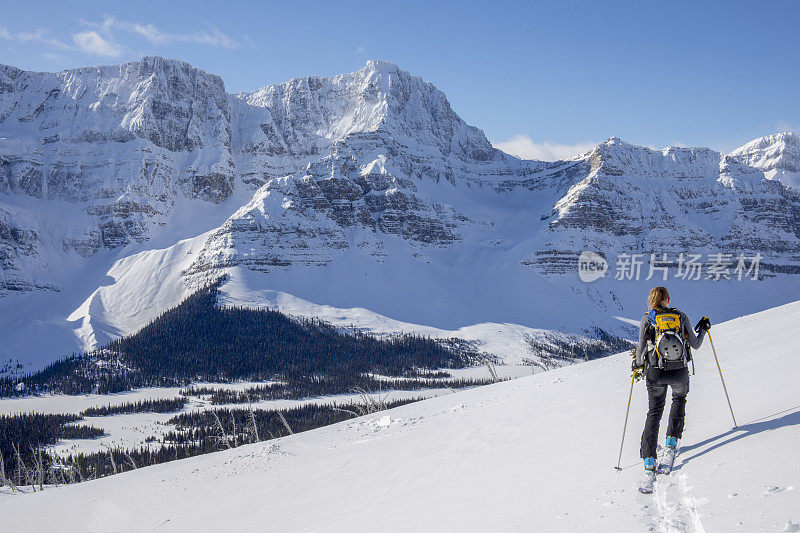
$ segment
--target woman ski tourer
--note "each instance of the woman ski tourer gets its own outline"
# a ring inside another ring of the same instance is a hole
[[[668,473],[672,468],[677,446],[684,428],[686,397],[689,391],[689,378],[688,363],[691,359],[691,349],[699,349],[711,322],[704,316],[693,329],[686,314],[670,306],[670,296],[666,287],[654,287],[648,295],[648,311],[641,319],[638,345],[632,365],[634,371],[641,370],[645,378],[649,408],[641,441],[640,455],[644,460],[645,475],[639,488],[641,492],[652,493],[656,473]],[[666,436],[666,445],[656,465],[657,440],[668,387],[672,389],[672,399]]]

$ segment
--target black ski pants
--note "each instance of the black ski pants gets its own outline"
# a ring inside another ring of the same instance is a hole
[[[672,388],[672,400],[667,431],[667,435],[680,439],[684,428],[686,397],[689,391],[689,375],[688,368],[673,370],[662,370],[656,367],[649,367],[646,373],[646,385],[648,393],[649,408],[641,442],[640,454],[642,458],[656,457],[657,443],[660,423],[664,409],[668,386]]]

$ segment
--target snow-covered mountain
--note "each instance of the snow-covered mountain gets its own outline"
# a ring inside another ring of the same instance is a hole
[[[549,273],[574,273],[574,257],[587,248],[613,256],[620,252],[655,252],[660,256],[665,253],[672,261],[682,252],[763,254],[766,260],[761,263],[762,274],[770,277],[782,272],[797,272],[800,237],[800,197],[795,190],[766,179],[763,172],[745,164],[735,155],[725,156],[706,148],[670,148],[658,150],[637,146],[612,138],[592,150],[583,160],[590,165],[588,173],[556,202],[544,234],[547,240],[531,259],[532,264]]]
[[[115,248],[150,238],[150,226],[162,223],[177,195],[218,203],[231,196],[235,169],[230,150],[230,111],[222,80],[180,62],[146,57],[140,62],[116,66],[70,70],[54,74],[32,73],[5,66],[0,67],[0,121],[3,133],[0,191],[35,198],[45,202],[65,202],[82,205],[85,218],[61,234],[63,247],[86,257],[102,248]]]
[[[800,425],[796,381],[800,366],[795,339],[800,302],[715,325],[711,331],[738,424],[734,429],[709,341],[694,353],[697,366],[688,399],[686,427],[672,474],[658,477],[654,495],[641,495],[635,490],[642,472],[638,438],[647,412],[647,395],[643,381],[634,386],[620,472],[615,472],[630,382],[629,357],[624,354],[439,397],[282,438],[25,495],[0,494],[0,512],[9,531],[188,531],[226,528],[319,531],[454,531],[791,531],[800,529],[800,463],[796,459]],[[131,414],[126,425],[138,425]],[[665,422],[658,441],[664,442]]]
[[[731,153],[731,157],[746,164],[764,171],[766,178],[780,180],[783,184],[796,188],[800,187],[800,136],[790,132],[785,132],[760,138],[748,143]]]
[[[717,320],[787,302],[796,294],[800,251],[800,194],[773,178],[771,169],[737,152],[728,156],[703,148],[648,149],[612,138],[577,159],[553,162],[523,161],[493,148],[481,131],[462,122],[439,89],[389,63],[371,60],[359,71],[330,78],[307,77],[237,95],[227,94],[220,79],[176,60],[145,58],[141,62],[48,74],[0,66],[0,310],[0,355],[37,366],[70,351],[87,349],[137,329],[204,283],[226,275],[226,303],[276,306],[297,314],[322,313],[328,320],[382,332],[396,329],[477,338],[488,352],[514,360],[533,355],[552,329],[588,339],[606,333],[625,335],[630,327],[613,316],[638,317],[648,280],[628,281],[613,281],[613,272],[590,285],[579,282],[576,263],[582,250],[597,251],[610,260],[622,253],[665,253],[672,261],[679,252],[761,255],[761,281],[670,281],[670,287],[684,296],[690,315],[710,314]],[[769,157],[791,159],[788,140]]]

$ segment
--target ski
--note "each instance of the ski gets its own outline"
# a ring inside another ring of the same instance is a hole
[[[638,487],[638,492],[645,494],[650,494],[653,492],[656,479],[656,474],[654,470],[645,470],[644,475]]]
[[[669,475],[673,467],[675,458],[677,454],[677,441],[674,441],[675,446],[668,445],[664,447],[659,446],[657,455],[658,459],[656,469],[657,474]]]
[[[657,473],[666,475],[670,473],[673,467],[676,454],[675,448],[665,447],[663,452],[661,456],[659,457],[659,461],[656,469]]]

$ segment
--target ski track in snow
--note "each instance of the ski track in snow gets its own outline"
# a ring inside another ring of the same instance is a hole
[[[696,500],[687,484],[687,473],[672,473],[658,476],[653,497],[657,513],[653,518],[650,530],[659,533],[706,533],[701,522]]]

